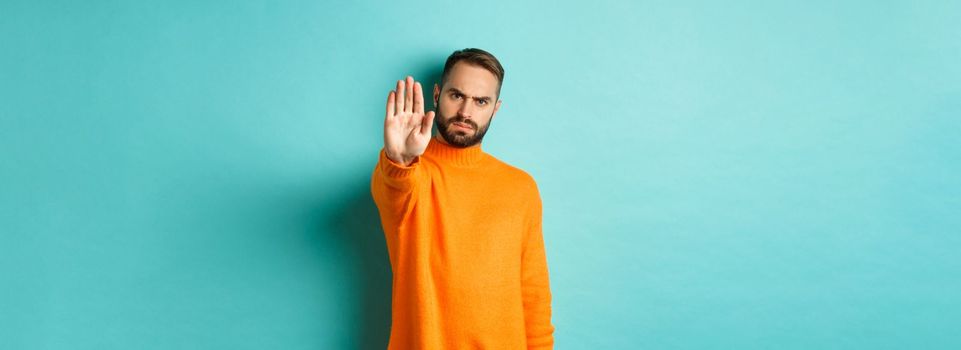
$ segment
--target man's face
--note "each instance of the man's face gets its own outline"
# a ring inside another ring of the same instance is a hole
[[[439,133],[448,144],[457,147],[468,147],[481,142],[489,126],[501,103],[497,98],[498,81],[496,76],[484,68],[460,61],[452,67],[447,80],[442,89],[435,83],[434,90],[434,101],[436,112],[435,122]]]

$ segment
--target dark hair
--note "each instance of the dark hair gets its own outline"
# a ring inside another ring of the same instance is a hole
[[[446,83],[450,71],[457,62],[464,61],[467,63],[478,66],[487,70],[496,76],[498,80],[497,95],[499,96],[501,85],[505,74],[504,69],[495,56],[484,50],[476,48],[468,48],[455,51],[447,58],[441,79],[441,87]]]

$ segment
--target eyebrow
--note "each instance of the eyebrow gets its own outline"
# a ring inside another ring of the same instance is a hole
[[[458,93],[462,95],[468,96],[475,100],[478,100],[491,101],[491,98],[487,96],[483,96],[475,97],[470,96],[461,91],[456,88],[450,87],[449,90]]]

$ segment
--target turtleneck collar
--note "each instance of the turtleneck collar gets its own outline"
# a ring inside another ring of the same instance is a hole
[[[432,136],[424,153],[444,163],[461,166],[477,166],[484,157],[484,153],[480,143],[466,148],[460,148],[449,145],[437,140],[437,136]]]

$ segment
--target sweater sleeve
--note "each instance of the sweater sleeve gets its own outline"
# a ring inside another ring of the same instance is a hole
[[[421,162],[421,156],[416,157],[412,163],[406,166],[396,162],[387,157],[383,147],[379,153],[379,158],[371,179],[371,193],[386,227],[398,227],[411,212],[418,198],[418,188],[426,182],[428,176]]]
[[[522,261],[522,294],[526,331],[528,349],[552,349],[554,342],[554,327],[551,321],[551,305],[552,295],[550,289],[547,263],[542,228],[542,206],[540,196],[536,191],[535,184],[535,198],[530,218],[529,226],[523,246]]]

